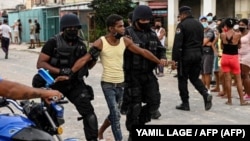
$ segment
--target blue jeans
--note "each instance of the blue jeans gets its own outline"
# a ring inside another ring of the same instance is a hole
[[[110,114],[109,112],[108,118],[111,124],[111,128],[115,139],[115,141],[121,141],[122,139],[122,134],[120,124],[120,105],[122,101],[123,97],[124,88],[123,84],[120,83],[117,85],[113,83],[105,82],[102,81],[101,84],[102,89],[109,109]]]

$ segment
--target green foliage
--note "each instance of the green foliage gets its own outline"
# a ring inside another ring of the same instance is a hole
[[[93,0],[89,6],[89,7],[93,8],[93,9],[95,12],[94,20],[95,20],[95,30],[92,36],[95,38],[105,34],[106,32],[106,18],[111,14],[117,14],[123,16],[125,20],[126,19],[129,12],[133,10],[135,5],[132,1],[133,0]]]
[[[98,38],[103,35],[105,35],[106,31],[106,30],[99,27],[95,27],[97,28],[95,29],[94,30],[90,32],[89,38],[90,42],[92,42],[96,40]]]

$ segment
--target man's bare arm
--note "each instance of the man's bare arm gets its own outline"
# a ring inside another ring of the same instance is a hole
[[[48,90],[40,88],[35,88],[19,83],[7,80],[0,80],[0,96],[1,96],[12,99],[18,100],[27,99],[38,98],[51,99],[56,96],[58,99],[62,98],[62,94],[59,91],[55,90]]]

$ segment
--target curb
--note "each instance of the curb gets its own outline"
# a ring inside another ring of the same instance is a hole
[[[40,52],[42,48],[43,47],[37,47],[34,49],[28,49],[28,44],[24,43],[20,44],[10,44],[9,49],[12,50],[26,51],[29,52],[40,53]]]

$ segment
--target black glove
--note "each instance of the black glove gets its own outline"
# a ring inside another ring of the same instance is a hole
[[[73,74],[72,70],[70,69],[72,68],[61,68],[60,71],[60,73],[58,74],[71,77]]]
[[[101,49],[100,51],[97,47],[94,46],[90,48],[89,51],[88,51],[94,61],[97,61],[98,59],[98,57],[100,54]]]

